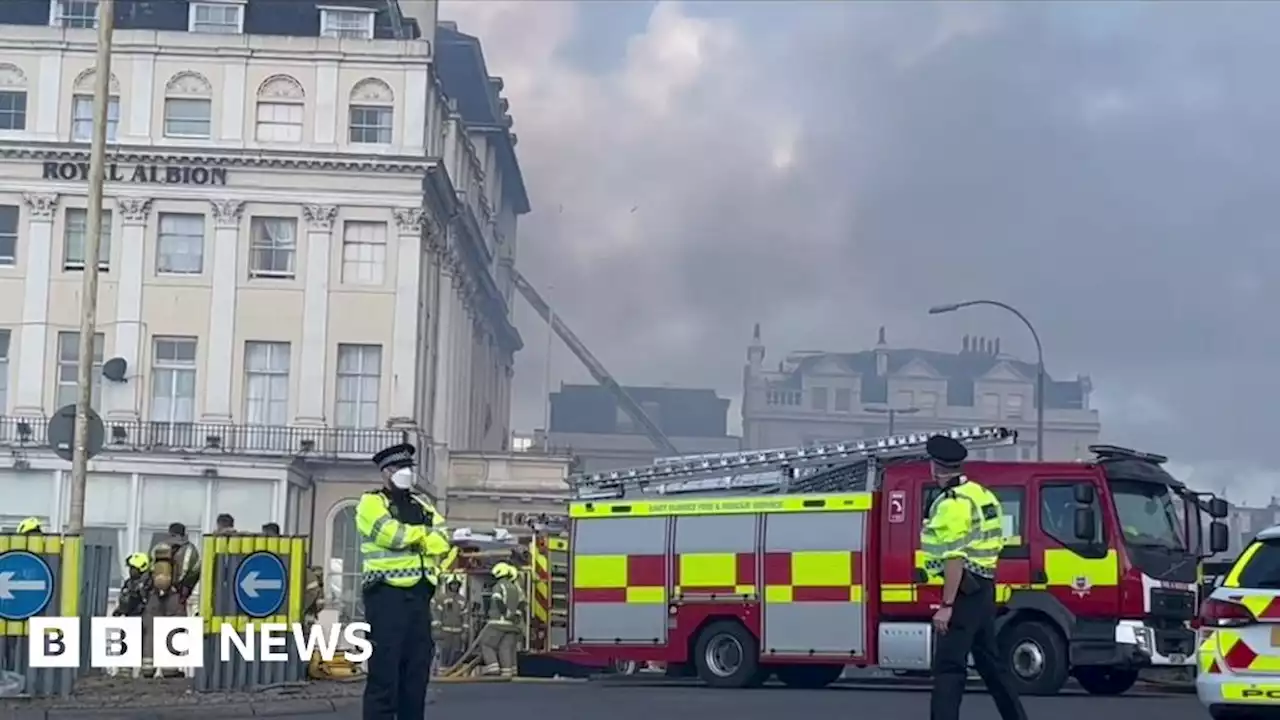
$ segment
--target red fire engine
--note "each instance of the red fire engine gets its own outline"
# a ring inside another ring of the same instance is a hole
[[[597,667],[626,662],[667,664],[668,674],[695,674],[713,686],[746,688],[775,677],[787,685],[818,688],[837,680],[847,666],[927,673],[935,640],[929,620],[940,599],[941,585],[918,572],[919,528],[937,490],[923,456],[925,434],[907,434],[850,443],[683,458],[648,467],[577,476],[567,544],[567,598],[549,603],[547,618],[560,612],[568,623],[544,649],[561,660]],[[1092,694],[1119,694],[1132,686],[1141,667],[1186,666],[1193,662],[1200,559],[1226,548],[1226,526],[1211,519],[1206,536],[1202,515],[1225,517],[1225,501],[1192,491],[1161,468],[1166,458],[1111,446],[1093,446],[1094,461],[1077,463],[969,462],[965,471],[1001,498],[1009,540],[998,567],[1000,642],[1023,694],[1055,694],[1072,675]],[[973,450],[1016,443],[1016,432],[1000,427],[976,427],[947,433]]]

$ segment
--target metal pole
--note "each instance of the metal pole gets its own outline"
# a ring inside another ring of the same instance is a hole
[[[892,409],[888,410],[888,422],[887,435],[893,435],[895,431],[896,410]]]
[[[543,394],[544,398],[544,420],[543,424],[544,440],[544,451],[549,452],[551,448],[550,441],[551,400],[550,395],[552,375],[552,362],[554,331],[556,316],[554,308],[551,304],[551,294],[554,286],[548,285],[547,290],[547,302],[549,311],[545,353]]]
[[[93,107],[93,131],[90,159],[87,218],[81,300],[81,311],[77,365],[79,394],[76,411],[68,533],[77,535],[83,531],[88,459],[88,414],[91,408],[92,396],[99,272],[98,258],[102,240],[103,188],[105,181],[106,148],[111,70],[111,46],[114,27],[114,0],[101,0],[98,5],[98,33],[95,64],[95,83]]]
[[[1036,418],[1036,449],[1037,461],[1044,461],[1044,412],[1046,375],[1042,342],[1034,326],[1022,312],[1007,303],[990,300],[974,300],[935,306],[929,309],[929,314],[934,315],[949,313],[963,308],[982,305],[998,307],[1014,315],[1021,321],[1031,334],[1037,350],[1037,373],[1035,402],[1037,407]]]

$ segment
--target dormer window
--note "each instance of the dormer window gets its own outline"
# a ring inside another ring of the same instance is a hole
[[[193,33],[210,34],[239,34],[243,32],[244,6],[242,1],[231,0],[227,1],[210,0],[189,3],[189,31]]]
[[[327,8],[321,7],[321,36],[328,38],[357,39],[373,39],[374,35],[375,11],[335,7]]]
[[[54,0],[50,5],[51,18],[50,25],[67,28],[96,28],[99,4],[97,0]]]

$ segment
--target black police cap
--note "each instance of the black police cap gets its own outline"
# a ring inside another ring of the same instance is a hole
[[[372,462],[381,469],[392,470],[414,466],[415,448],[409,444],[400,444],[386,448],[372,456]]]
[[[941,467],[949,469],[959,469],[967,457],[968,452],[965,446],[953,438],[943,435],[934,435],[927,440],[926,447],[926,453],[931,460]]]

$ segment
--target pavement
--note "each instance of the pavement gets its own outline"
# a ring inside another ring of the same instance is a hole
[[[488,683],[435,685],[427,715],[480,717],[530,713],[559,720],[651,720],[655,717],[733,717],[737,720],[776,720],[780,717],[843,717],[855,712],[858,717],[928,717],[928,688],[879,684],[847,684],[813,691],[770,687],[752,690],[718,690],[685,684],[635,681],[595,681],[574,683]],[[0,720],[229,720],[239,717],[272,717],[282,720],[356,720],[360,717],[358,697],[323,698],[195,705],[181,708],[157,709],[106,707],[71,709],[0,706]],[[1037,720],[1131,720],[1136,712],[1170,720],[1206,720],[1207,715],[1193,695],[1173,694],[1156,690],[1136,690],[1121,697],[1101,698],[1073,691],[1051,698],[1026,698],[1028,715]],[[964,702],[961,717],[965,720],[992,720],[998,716],[989,696],[972,690]]]

